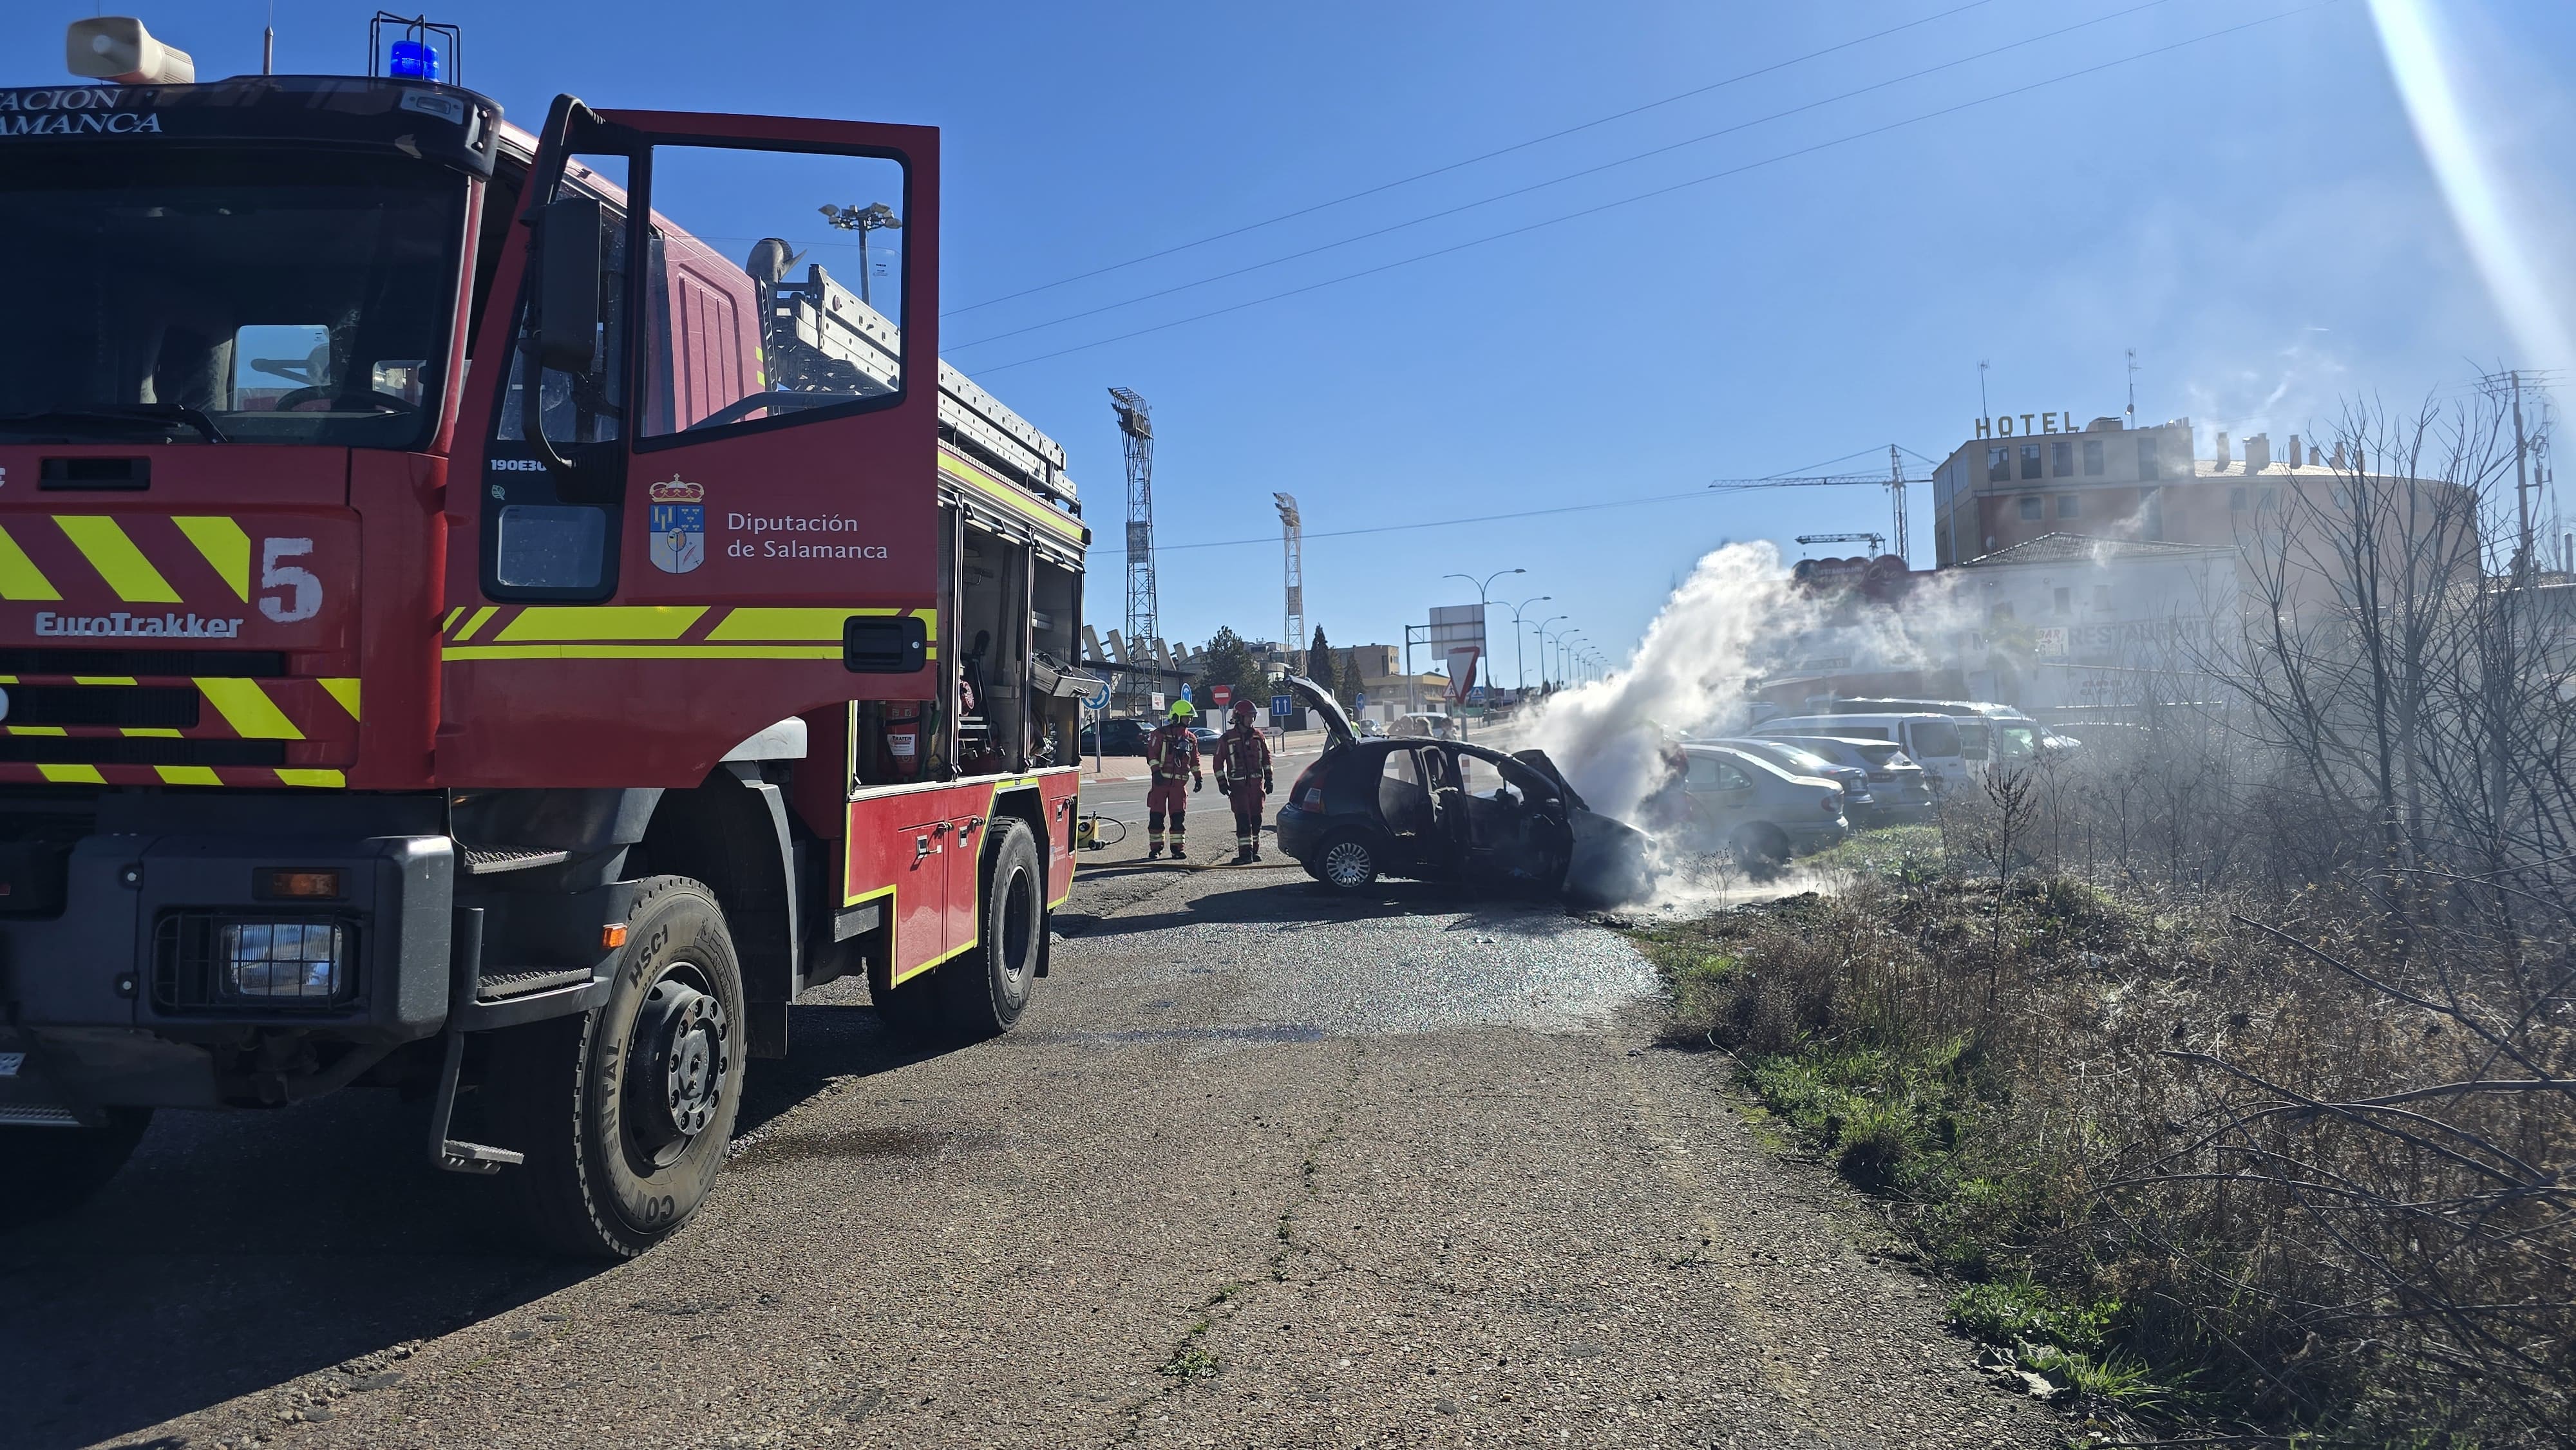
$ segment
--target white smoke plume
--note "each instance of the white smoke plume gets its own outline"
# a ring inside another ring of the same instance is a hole
[[[1603,680],[1558,694],[1533,720],[1531,741],[1546,751],[1595,811],[1633,822],[1642,803],[1669,779],[1665,751],[1674,737],[1740,730],[1752,677],[1819,656],[1850,661],[1857,668],[1907,669],[1954,661],[1960,612],[1921,586],[1899,610],[1838,595],[1812,596],[1792,586],[1775,547],[1766,542],[1724,545],[1701,559],[1650,624],[1630,660]]]

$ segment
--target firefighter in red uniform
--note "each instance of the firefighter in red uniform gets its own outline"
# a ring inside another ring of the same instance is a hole
[[[1215,772],[1219,791],[1227,795],[1232,806],[1236,829],[1238,863],[1258,861],[1264,797],[1274,789],[1271,752],[1263,732],[1256,725],[1257,705],[1249,698],[1234,702],[1232,725],[1222,735],[1216,747]]]
[[[1149,860],[1162,856],[1167,843],[1175,860],[1185,857],[1184,834],[1187,797],[1182,783],[1187,778],[1203,791],[1205,783],[1196,740],[1189,723],[1196,710],[1187,699],[1172,702],[1166,722],[1146,738],[1146,752],[1153,779],[1146,799],[1149,815]]]

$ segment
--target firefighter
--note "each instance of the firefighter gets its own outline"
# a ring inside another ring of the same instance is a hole
[[[1258,861],[1264,797],[1274,789],[1271,750],[1257,722],[1257,705],[1249,698],[1233,703],[1233,724],[1222,735],[1216,747],[1215,771],[1218,788],[1231,802],[1236,828],[1237,864]]]
[[[1152,778],[1147,798],[1149,817],[1149,860],[1161,857],[1167,844],[1174,859],[1184,859],[1186,794],[1182,784],[1186,777],[1201,791],[1206,787],[1196,740],[1189,723],[1196,711],[1190,701],[1183,699],[1172,702],[1165,723],[1146,738],[1146,752]]]

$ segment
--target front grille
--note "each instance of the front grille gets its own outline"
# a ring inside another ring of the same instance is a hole
[[[210,677],[279,677],[286,673],[285,655],[281,652],[180,649],[72,648],[17,647],[0,649],[0,673],[25,676]]]
[[[202,697],[195,688],[176,687],[19,685],[7,687],[7,721],[17,725],[193,728],[199,723]]]
[[[0,736],[0,763],[131,765],[278,766],[285,762],[285,741],[128,737]]]
[[[152,1003],[161,1010],[223,1010],[266,1014],[284,1012],[333,1012],[346,1006],[355,996],[359,938],[356,923],[345,917],[298,917],[188,911],[166,913],[156,926]],[[298,954],[295,949],[278,947],[272,927],[287,924],[337,930],[339,943],[338,970],[310,991],[246,997],[225,991],[227,927],[258,933],[258,943],[241,950],[258,957],[263,968],[275,972]]]

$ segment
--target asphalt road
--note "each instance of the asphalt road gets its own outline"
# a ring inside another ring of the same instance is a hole
[[[2060,1433],[2043,1410],[1994,1389],[1938,1324],[1942,1294],[1875,1252],[1871,1227],[1823,1177],[1767,1155],[1726,1100],[1722,1059],[1653,1046],[1646,966],[1616,936],[1545,905],[1466,901],[1398,882],[1357,901],[1327,898],[1294,867],[1195,871],[1133,863],[1125,850],[1086,864],[1049,980],[1015,1033],[937,1056],[908,1052],[880,1031],[859,987],[794,1009],[792,1060],[757,1064],[736,1155],[707,1210],[669,1244],[609,1270],[526,1257],[486,1224],[484,1185],[424,1166],[424,1106],[352,1094],[277,1117],[164,1117],[127,1173],[84,1215],[0,1242],[0,1443],[12,1446],[950,1446],[1502,1444],[2045,1445]]]

